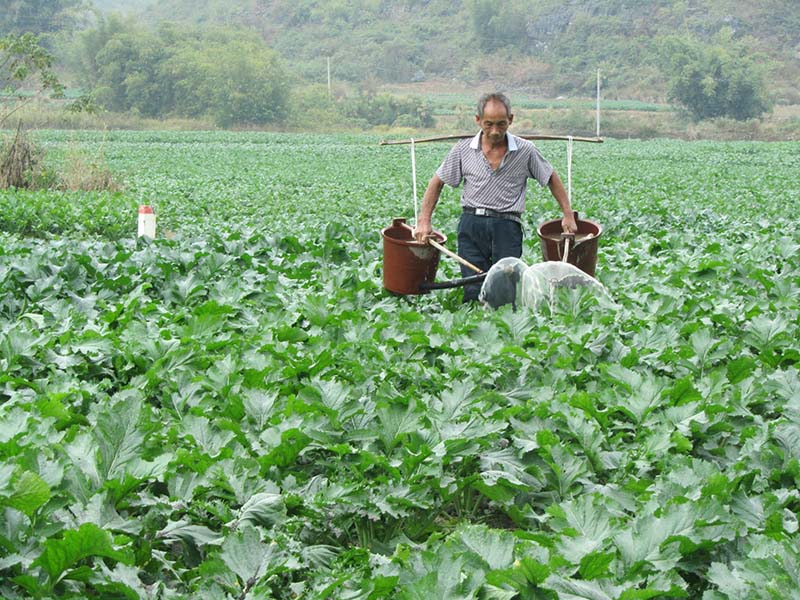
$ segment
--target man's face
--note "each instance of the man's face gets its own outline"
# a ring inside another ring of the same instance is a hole
[[[501,143],[505,138],[507,130],[513,119],[513,114],[508,114],[503,103],[491,99],[485,106],[482,119],[480,116],[476,116],[476,122],[481,129],[485,137],[493,144]]]

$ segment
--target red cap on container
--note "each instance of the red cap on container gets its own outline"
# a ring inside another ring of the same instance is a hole
[[[153,210],[151,206],[147,205],[140,205],[139,208],[139,214],[153,214]]]

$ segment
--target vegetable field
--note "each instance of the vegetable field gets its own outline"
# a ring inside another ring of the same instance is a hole
[[[566,293],[540,312],[462,308],[458,290],[398,298],[382,290],[380,229],[398,215],[414,220],[409,147],[379,147],[377,138],[249,133],[46,133],[40,137],[55,168],[75,145],[104,159],[126,184],[119,194],[0,191],[0,594],[3,598],[204,599],[592,599],[703,598],[708,600],[800,597],[800,344],[800,147],[796,144],[612,141],[575,146],[572,202],[582,215],[603,224],[597,272],[614,302]],[[534,227],[558,214],[546,189],[529,188],[525,261],[542,261]],[[445,191],[433,223],[454,241],[459,191]],[[430,143],[416,148],[420,190],[450,146]],[[135,239],[137,205],[153,204],[162,236],[152,242]],[[539,145],[566,180],[565,145],[549,141]],[[456,277],[456,263],[443,256],[438,279]]]

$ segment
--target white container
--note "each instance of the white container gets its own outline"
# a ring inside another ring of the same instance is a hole
[[[145,236],[154,239],[156,236],[156,222],[155,215],[151,206],[147,205],[140,205],[138,213],[138,237]]]

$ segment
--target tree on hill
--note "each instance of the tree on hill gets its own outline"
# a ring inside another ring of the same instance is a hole
[[[55,97],[63,96],[64,89],[53,69],[54,56],[41,45],[38,37],[30,32],[20,35],[10,34],[0,39],[0,91],[10,98],[12,102],[0,104],[0,126],[23,105],[31,101],[38,93],[49,92]]]
[[[173,92],[176,101],[184,105],[182,111],[187,116],[210,115],[218,126],[225,127],[240,124],[258,125],[280,123],[284,118],[288,109],[288,80],[277,55],[256,35],[238,30],[216,29],[193,41],[183,43],[170,59],[165,62],[164,69],[174,80]]]
[[[281,122],[288,108],[288,79],[277,56],[256,33],[238,28],[185,28],[172,23],[163,23],[155,30],[148,29],[129,19],[113,17],[101,19],[97,27],[80,33],[72,47],[73,62],[80,68],[82,79],[90,83],[97,102],[108,110],[133,113],[156,118],[172,116],[199,118],[208,117],[221,127],[236,125],[261,125]]]
[[[48,34],[67,29],[73,29],[91,7],[91,3],[84,0],[5,0],[3,9],[0,13],[0,34],[13,34],[20,35],[26,32],[37,34]]]
[[[681,104],[698,120],[719,117],[728,117],[740,120],[756,119],[771,109],[771,102],[768,96],[765,81],[767,69],[762,57],[752,52],[746,40],[734,40],[730,29],[720,31],[712,44],[706,44],[695,38],[672,36],[665,39],[662,44],[666,60],[665,69],[669,78],[669,98]]]
[[[298,0],[161,0],[137,11],[149,27],[165,20],[180,22],[184,27],[226,25],[257,31],[271,49],[279,53],[287,70],[306,83],[324,83],[326,78],[326,58],[330,58],[335,81],[362,87],[367,83],[404,83],[447,80],[468,84],[498,85],[544,96],[593,96],[595,70],[601,66],[609,94],[660,101],[666,100],[666,83],[650,50],[656,37],[686,31],[707,43],[725,26],[733,27],[736,36],[752,35],[757,41],[754,46],[782,64],[767,83],[775,97],[784,101],[797,101],[796,82],[800,67],[800,57],[795,49],[800,38],[800,11],[796,10],[797,0],[765,0],[751,4],[728,0],[569,0],[508,0],[500,3],[487,0]],[[126,10],[132,11],[149,0],[128,0]],[[105,7],[124,0],[101,0]]]

